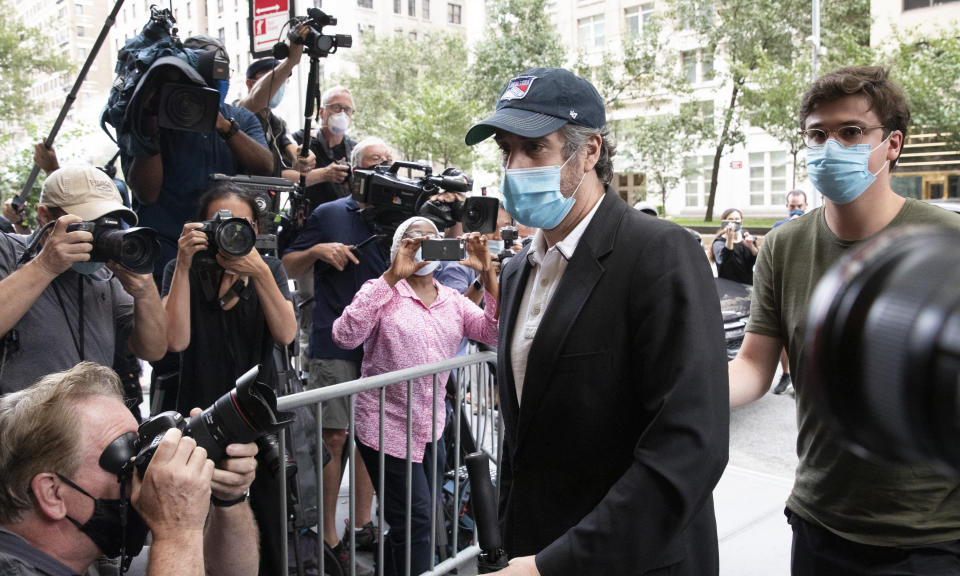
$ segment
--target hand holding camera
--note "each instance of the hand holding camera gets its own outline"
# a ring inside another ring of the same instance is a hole
[[[475,270],[482,275],[491,267],[492,261],[486,237],[482,236],[479,232],[473,232],[462,236],[465,243],[467,257],[463,260],[460,263]]]
[[[214,468],[214,463],[207,456],[207,450],[198,446],[194,438],[183,436],[179,429],[171,428],[164,433],[142,478],[137,474],[133,474],[131,502],[151,529],[155,539],[182,537],[183,534],[202,530],[207,516]]]
[[[201,229],[204,223],[193,222],[189,222],[184,225],[181,235],[178,240],[177,266],[181,266],[185,269],[191,267],[194,255],[208,248],[208,240],[207,235]]]
[[[224,501],[234,501],[246,494],[255,477],[257,466],[257,459],[258,447],[256,442],[229,444],[226,448],[227,458],[221,461],[214,470],[211,483],[212,496]],[[202,413],[200,408],[193,408],[190,413],[190,417],[195,417]]]
[[[396,256],[388,269],[383,275],[384,280],[390,285],[393,286],[401,280],[407,278],[412,275],[421,268],[428,265],[429,261],[415,262],[415,256],[426,238],[418,237],[416,238],[405,238],[401,240],[400,246]]]
[[[83,222],[79,216],[69,214],[59,218],[53,226],[52,230],[48,233],[42,249],[36,259],[37,263],[53,277],[58,276],[71,267],[73,263],[90,261],[93,248],[94,235],[90,232],[85,230],[68,231],[68,225]]]
[[[319,176],[319,182],[323,182],[342,183],[346,181],[350,173],[350,166],[345,162],[345,158],[339,161],[333,162],[322,168],[317,169]]]

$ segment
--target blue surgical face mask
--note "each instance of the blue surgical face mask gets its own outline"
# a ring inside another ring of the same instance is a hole
[[[560,191],[562,182],[562,169],[570,159],[569,157],[562,165],[517,169],[504,168],[501,186],[501,191],[504,197],[504,207],[511,216],[523,225],[549,230],[558,226],[572,209],[575,203],[575,195],[583,181],[584,174],[571,197],[564,197]]]
[[[271,109],[277,108],[282,101],[284,95],[285,89],[285,84],[280,86],[280,87],[270,100],[268,104]]]
[[[814,187],[830,200],[839,205],[847,204],[857,199],[876,180],[876,176],[887,165],[888,161],[875,173],[870,172],[868,165],[871,153],[888,141],[890,135],[876,147],[872,148],[867,143],[853,146],[845,146],[834,139],[828,139],[824,147],[809,150],[806,159],[807,172]]]
[[[439,262],[431,261],[425,266],[415,271],[414,274],[420,276],[424,276],[432,274],[439,266]],[[424,262],[422,255],[422,249],[418,249],[415,255],[414,262],[417,263]]]
[[[503,252],[505,244],[504,240],[488,240],[488,247],[490,254],[496,256]]]
[[[80,262],[74,262],[71,266],[73,271],[79,274],[91,277],[94,280],[103,281],[104,274],[101,271],[105,270],[105,263],[101,261],[82,261]],[[107,274],[107,280],[110,278]]]
[[[227,80],[217,80],[217,89],[220,95],[220,105],[222,106],[225,102],[229,89],[230,82],[227,78]]]

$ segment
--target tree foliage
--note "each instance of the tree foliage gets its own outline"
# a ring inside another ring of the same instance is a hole
[[[0,79],[0,124],[20,124],[20,119],[35,110],[35,102],[31,97],[30,90],[38,73],[52,73],[70,70],[70,65],[66,57],[55,49],[38,27],[25,25],[13,16],[16,12],[9,0],[0,0],[0,14],[4,15],[0,20]]]
[[[911,110],[911,124],[925,132],[933,132],[946,141],[953,150],[960,148],[960,29],[955,26],[950,29],[942,30],[939,34],[923,36],[916,32],[899,32],[894,35],[888,47],[889,55],[881,55],[878,62],[891,67],[891,75],[903,89]]]
[[[549,18],[546,0],[493,0],[488,3],[489,10],[488,23],[484,36],[474,48],[474,60],[469,72],[469,76],[473,94],[483,109],[492,109],[507,81],[512,77],[530,68],[561,66],[565,60],[565,50],[558,35]]]
[[[359,50],[350,51],[349,57],[357,72],[337,80],[351,89],[357,109],[354,123],[360,135],[379,136],[396,148],[404,158],[412,160],[430,160],[442,166],[464,166],[470,163],[472,151],[464,143],[463,138],[477,115],[473,91],[467,80],[467,51],[462,37],[454,35],[414,40],[403,35],[392,35],[381,38],[366,38]]]

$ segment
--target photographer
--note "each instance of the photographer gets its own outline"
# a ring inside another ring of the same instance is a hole
[[[299,181],[301,172],[307,173],[315,166],[316,160],[313,152],[302,158],[298,155],[298,147],[287,133],[286,122],[271,111],[279,106],[284,96],[285,88],[294,68],[298,65],[303,52],[303,45],[292,41],[288,57],[281,61],[273,58],[264,58],[253,62],[247,67],[246,78],[247,96],[239,100],[237,104],[253,112],[260,121],[268,147],[274,157],[274,175],[283,177],[295,183]],[[301,26],[295,31],[302,37],[309,28]]]
[[[233,387],[233,382],[253,365],[259,364],[263,381],[277,390],[277,375],[272,353],[276,344],[286,345],[294,340],[297,327],[286,276],[279,260],[270,256],[262,257],[254,248],[241,257],[232,257],[212,245],[201,221],[184,224],[177,259],[166,265],[162,294],[168,321],[168,349],[172,352],[181,352],[179,382],[174,409],[182,413],[190,406],[209,406]],[[281,571],[280,543],[285,531],[274,512],[279,492],[274,469],[258,475],[251,494],[252,504],[261,532],[261,574],[273,574]],[[200,198],[198,216],[209,223],[221,211],[229,211],[233,217],[246,219],[256,232],[257,206],[252,197],[228,184],[219,184]]]
[[[267,175],[273,175],[274,162],[266,143],[260,123],[249,110],[224,103],[230,81],[205,78],[208,85],[221,91],[221,103],[216,122],[216,134],[193,132],[158,127],[156,111],[144,111],[141,133],[155,138],[159,153],[150,156],[122,157],[124,172],[130,188],[139,204],[137,210],[141,223],[157,230],[163,251],[154,273],[157,280],[161,280],[164,263],[176,257],[178,240],[182,226],[193,216],[197,198],[206,191],[211,173]],[[198,35],[184,40],[183,47],[216,52],[220,59],[230,62],[225,49],[219,40],[208,36]]]
[[[725,225],[716,234],[711,244],[709,259],[716,264],[718,276],[744,284],[753,284],[753,268],[756,262],[758,249],[755,239],[749,232],[741,229],[742,219],[742,214],[737,208],[729,208],[722,213],[721,220]]]
[[[0,316],[0,333],[4,334],[2,354],[0,358],[0,393],[23,389],[43,375],[66,369],[84,359],[111,366],[116,353],[130,353],[147,360],[159,360],[166,350],[166,322],[155,285],[150,274],[138,274],[114,263],[89,262],[94,236],[88,231],[67,231],[68,224],[94,220],[110,215],[136,225],[136,215],[121,204],[119,194],[111,179],[101,171],[90,166],[67,166],[52,173],[44,183],[37,208],[37,221],[42,227],[31,236],[0,235],[0,302],[4,303]]]
[[[352,96],[348,89],[342,86],[336,86],[322,93],[320,111],[321,127],[311,141],[311,151],[316,157],[315,168],[307,173],[305,194],[312,208],[349,195],[349,190],[345,183],[350,170],[345,160],[351,158],[353,149],[356,144],[346,133],[355,110]],[[299,130],[292,135],[297,144],[303,144],[303,131]]]
[[[170,352],[182,352],[180,382],[176,411],[183,412],[193,406],[208,406],[232,387],[232,382],[253,365],[260,364],[268,383],[275,384],[276,376],[271,354],[275,343],[287,346],[296,336],[296,321],[288,289],[287,278],[279,259],[261,256],[254,248],[241,257],[231,257],[221,251],[215,255],[215,261],[197,261],[199,254],[212,248],[201,221],[184,224],[177,257],[166,265],[162,292],[163,304],[168,324],[167,345]],[[198,216],[210,222],[221,210],[229,211],[233,217],[247,219],[256,232],[257,206],[252,197],[228,184],[220,184],[200,198]]]
[[[313,210],[301,233],[282,258],[288,276],[299,277],[312,273],[313,301],[309,331],[308,387],[317,388],[359,378],[362,349],[343,350],[334,343],[331,332],[333,323],[341,314],[364,282],[380,276],[388,267],[386,254],[379,242],[370,242],[355,253],[351,249],[377,233],[377,227],[360,212],[367,206],[348,196],[321,205]],[[324,510],[323,527],[325,540],[338,554],[345,568],[350,569],[345,547],[340,541],[336,525],[336,503],[342,476],[342,457],[347,454],[345,448],[348,423],[348,398],[339,398],[323,403],[323,439],[333,458],[324,469]],[[373,486],[361,459],[357,458],[356,518],[351,520],[351,525],[365,530],[363,548],[371,549],[376,539],[376,532],[370,518]],[[368,167],[392,161],[392,154],[381,139],[368,138],[356,146],[352,159],[355,166]],[[361,539],[358,535],[356,547],[361,548]]]
[[[453,289],[442,285],[433,276],[439,262],[424,262],[421,257],[421,245],[426,238],[439,239],[440,235],[435,225],[424,217],[413,217],[400,224],[394,235],[391,251],[391,266],[381,277],[367,282],[333,325],[333,339],[342,348],[351,349],[362,344],[364,350],[361,377],[367,377],[455,357],[462,338],[471,338],[492,346],[497,344],[497,279],[490,260],[486,239],[476,232],[466,236],[467,259],[462,263],[477,272],[485,288],[485,310],[481,309]],[[380,448],[385,452],[385,494],[380,494],[386,520],[390,527],[384,550],[384,575],[403,574],[405,539],[411,542],[410,574],[419,574],[430,569],[430,538],[431,516],[430,479],[435,473],[427,465],[433,450],[438,450],[437,462],[442,465],[445,459],[441,437],[445,419],[443,383],[447,382],[448,372],[434,377],[428,376],[412,380],[412,443],[409,449],[413,461],[412,484],[411,534],[406,533],[406,471],[407,387],[403,384],[390,385],[385,392],[384,446],[380,446],[380,403],[378,390],[365,391],[356,396],[356,432],[361,454],[372,476],[378,476]],[[430,437],[434,423],[439,437]]]
[[[135,471],[130,478],[104,468],[103,463],[127,434],[137,434],[137,423],[123,404],[117,376],[108,368],[86,361],[65,372],[51,374],[25,390],[0,397],[0,486],[0,574],[83,574],[103,555],[112,558],[135,556],[140,551],[148,530],[153,533],[147,570],[151,576],[212,574],[238,576],[255,574],[257,562],[256,528],[248,505],[211,506],[211,496],[231,502],[246,491],[254,476],[256,444],[232,444],[227,448],[230,455],[217,470],[194,440],[173,429],[166,432],[142,478]]]

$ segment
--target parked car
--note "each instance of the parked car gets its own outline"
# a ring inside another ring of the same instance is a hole
[[[721,310],[724,324],[725,340],[728,360],[732,360],[738,352],[742,344],[746,326],[750,313],[750,296],[753,286],[722,278],[715,278],[717,291],[721,306]]]

